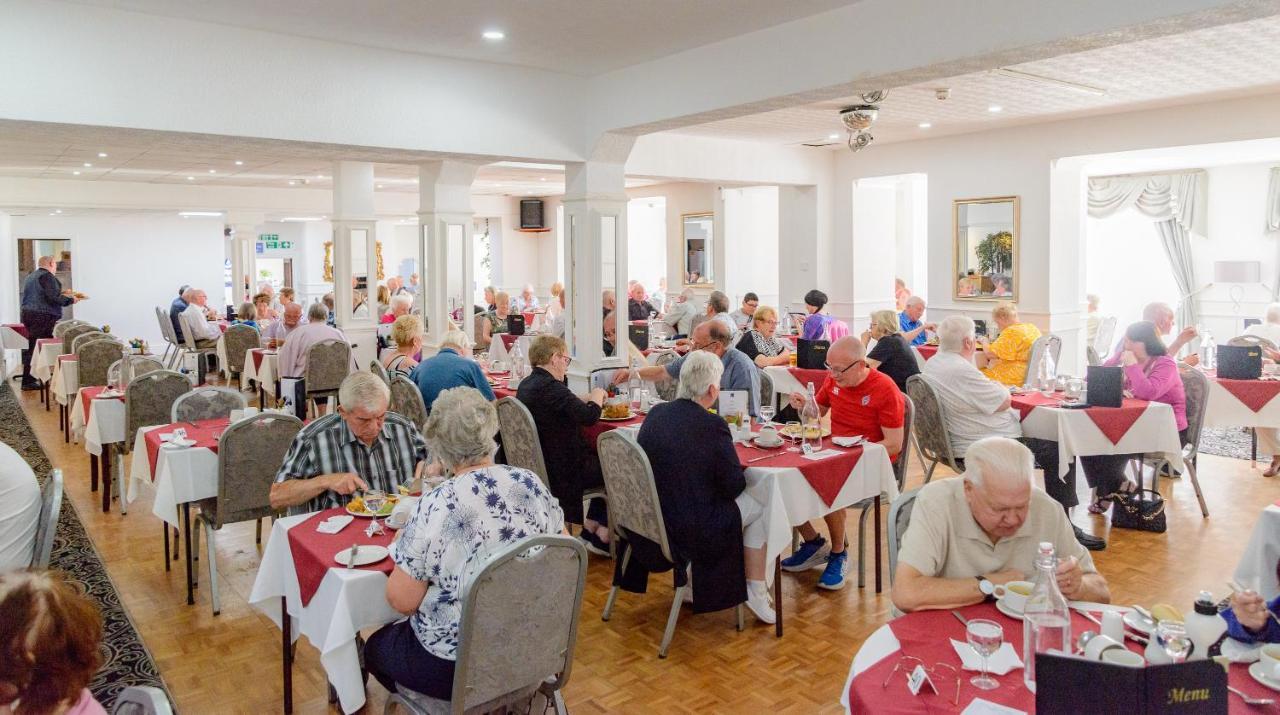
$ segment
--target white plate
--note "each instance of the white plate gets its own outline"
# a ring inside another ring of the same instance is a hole
[[[1143,635],[1150,636],[1154,629],[1154,626],[1148,626],[1146,621],[1135,611],[1132,609],[1125,613],[1123,620],[1126,625]]]
[[[1077,611],[1094,613],[1117,612],[1122,614],[1126,614],[1133,610],[1128,607],[1094,602],[1082,601],[1070,601],[1069,606]]]
[[[780,438],[775,442],[769,443],[760,441],[760,438],[756,438],[751,440],[755,446],[765,449],[776,449],[781,447],[787,442]]]
[[[173,433],[163,433],[159,435],[160,442],[165,443],[170,442],[174,437]]]
[[[386,547],[375,545],[361,545],[358,549],[354,563],[355,566],[361,566],[376,563],[382,560],[388,556],[389,552]],[[338,563],[346,567],[352,550],[348,547],[335,554],[334,560]]]
[[[1009,617],[1019,621],[1023,620],[1023,613],[1015,611],[1010,608],[1001,600],[996,600],[996,606],[997,610]]]
[[[1264,673],[1265,667],[1263,663],[1259,661],[1249,666],[1248,671],[1251,677],[1258,682],[1274,690],[1280,691],[1280,681],[1267,676]]]
[[[190,439],[171,439],[171,440],[162,444],[161,446],[175,449],[180,449],[192,447],[197,444],[196,440]]]

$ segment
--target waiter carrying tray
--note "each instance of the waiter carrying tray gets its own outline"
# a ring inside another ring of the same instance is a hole
[[[23,283],[21,294],[21,322],[27,329],[29,341],[28,348],[22,355],[22,390],[41,390],[41,383],[30,374],[30,365],[38,340],[52,337],[54,325],[62,318],[63,307],[74,304],[83,297],[70,289],[63,289],[60,281],[54,273],[55,259],[51,256],[43,256],[38,259],[37,270],[27,276]]]

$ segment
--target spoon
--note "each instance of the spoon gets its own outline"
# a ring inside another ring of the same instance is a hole
[[[1150,611],[1138,604],[1134,604],[1130,607],[1142,617],[1145,622],[1153,627],[1155,626],[1156,620]]]
[[[1239,690],[1231,686],[1226,686],[1229,691],[1241,697],[1247,705],[1256,706],[1265,706],[1274,704],[1275,700],[1271,698],[1254,698]]]

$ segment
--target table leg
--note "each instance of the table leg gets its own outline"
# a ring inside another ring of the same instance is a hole
[[[101,465],[102,487],[102,511],[105,513],[110,511],[112,478],[111,475],[111,465],[112,459],[109,444],[102,445]]]
[[[782,580],[781,557],[780,554],[775,558],[774,589],[775,621],[775,637],[779,638],[783,636]]]
[[[64,406],[60,405],[59,408],[59,425],[64,434],[64,444],[69,443],[69,421],[67,417],[68,412]]]
[[[291,617],[288,611],[286,598],[282,596],[280,600],[281,606],[281,611],[283,682],[283,710],[287,714],[292,713],[292,663],[291,640]]]
[[[184,503],[182,512],[183,528],[183,548],[185,556],[186,577],[187,589],[187,605],[194,605],[192,569],[191,532],[189,503]]]
[[[261,385],[261,381],[259,381],[258,388],[259,403],[259,407],[260,411],[265,409],[265,388]]]
[[[167,523],[162,522],[162,534],[164,541],[165,568],[166,572],[170,571],[170,552],[169,527]]]
[[[98,456],[96,455],[90,454],[90,467],[91,487],[91,491],[96,492],[98,489]]]
[[[49,383],[45,382],[42,386],[42,399],[44,406],[45,404],[46,411],[50,411],[50,404],[51,400]]]
[[[878,595],[882,590],[881,533],[881,496],[876,495],[874,505],[874,546],[875,590]]]

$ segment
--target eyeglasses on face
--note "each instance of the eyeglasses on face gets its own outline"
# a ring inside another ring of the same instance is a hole
[[[852,368],[860,364],[866,364],[864,360],[858,360],[845,367],[839,368],[828,363],[824,363],[825,368],[834,375],[840,375],[846,372]]]

